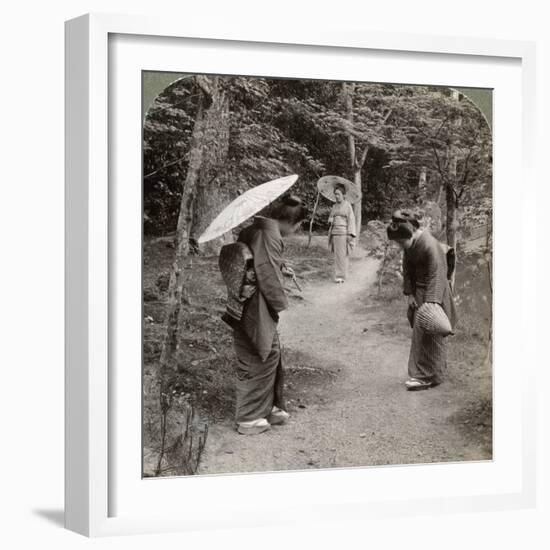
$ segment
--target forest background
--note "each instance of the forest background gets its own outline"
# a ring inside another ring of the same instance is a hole
[[[361,248],[378,261],[376,295],[388,318],[398,314],[401,279],[398,250],[385,239],[384,225],[397,207],[413,208],[426,228],[457,250],[459,268],[455,291],[463,321],[460,344],[468,343],[476,353],[469,363],[482,374],[484,394],[458,416],[467,424],[475,416],[473,439],[482,438],[480,445],[489,457],[492,423],[491,366],[488,351],[491,337],[492,191],[491,91],[420,86],[204,75],[169,75],[165,73],[144,73],[143,177],[144,286],[144,475],[196,474],[210,428],[231,418],[233,402],[230,335],[219,319],[226,295],[215,263],[221,244],[234,238],[236,231],[200,247],[196,241],[210,222],[231,200],[251,187],[277,177],[295,173],[300,176],[292,191],[304,199],[311,216],[303,230],[311,229],[315,235],[325,235],[330,203],[317,195],[316,181],[324,175],[339,175],[353,181],[363,198],[355,206]],[[292,243],[287,252],[298,274],[306,276],[310,283],[329,277],[330,264],[325,252],[301,239]],[[303,373],[319,374],[300,355],[293,355],[298,369],[294,385],[307,387],[317,383]],[[161,80],[167,86],[154,100],[147,91]],[[466,96],[467,92],[483,102],[483,112]]]

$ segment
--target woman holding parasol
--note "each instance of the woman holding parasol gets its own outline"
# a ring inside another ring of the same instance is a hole
[[[334,283],[343,283],[348,276],[349,258],[355,246],[355,240],[357,235],[356,220],[351,202],[355,202],[360,198],[352,182],[336,176],[326,176],[318,181],[318,189],[321,194],[335,203],[331,210],[329,217],[329,248],[334,256]]]
[[[228,311],[224,317],[233,330],[234,347],[238,361],[236,369],[236,423],[238,433],[249,435],[259,434],[269,429],[272,424],[284,424],[289,416],[286,410],[283,394],[283,369],[279,339],[277,331],[279,313],[289,306],[283,282],[283,276],[294,277],[294,272],[285,265],[283,257],[284,246],[283,238],[296,230],[307,215],[307,211],[301,200],[294,196],[286,196],[273,204],[264,215],[256,215],[252,224],[240,232],[237,245],[245,245],[247,253],[251,253],[253,270],[252,291],[248,293],[238,314]],[[211,234],[216,236],[241,223],[270,203],[296,181],[297,176],[289,176],[254,188],[239,197],[217,217],[198,242],[205,242]]]

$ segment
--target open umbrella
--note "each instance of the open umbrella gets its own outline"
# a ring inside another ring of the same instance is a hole
[[[361,194],[353,183],[347,179],[337,176],[329,176],[331,175],[322,177],[318,181],[317,186],[319,193],[333,202],[337,202],[334,194],[335,186],[339,184],[344,186],[346,190],[346,200],[352,204],[353,204],[360,200]]]
[[[247,191],[238,197],[227,206],[210,224],[199,238],[197,243],[204,243],[216,238],[226,233],[239,225],[247,219],[261,210],[290,188],[298,178],[297,174],[276,179],[252,188]]]

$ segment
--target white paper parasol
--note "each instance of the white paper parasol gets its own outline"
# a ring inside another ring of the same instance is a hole
[[[247,191],[238,197],[227,206],[210,224],[199,238],[197,243],[204,243],[216,238],[226,233],[236,227],[268,205],[290,188],[298,179],[297,174],[276,179],[252,188]]]
[[[333,202],[337,202],[334,194],[335,186],[339,184],[344,186],[346,190],[346,194],[345,198],[349,203],[353,204],[360,200],[361,194],[352,182],[342,177],[329,175],[323,177],[318,180],[317,186],[319,193]]]

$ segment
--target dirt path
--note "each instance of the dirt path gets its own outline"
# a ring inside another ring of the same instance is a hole
[[[406,392],[404,388],[410,336],[407,330],[391,328],[380,306],[369,305],[368,295],[375,282],[378,263],[361,249],[356,252],[349,279],[344,285],[336,285],[330,281],[313,284],[304,290],[304,300],[290,308],[282,317],[280,325],[281,339],[285,348],[305,354],[311,364],[328,372],[323,384],[303,384],[297,389],[299,397],[290,403],[291,418],[288,424],[254,437],[238,436],[231,422],[211,427],[199,474],[338,467],[488,459],[487,452],[480,448],[451,420],[469,398],[470,389],[450,381],[434,389],[421,392]]]

